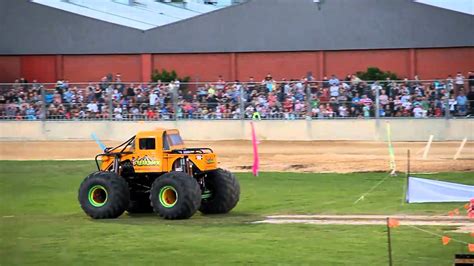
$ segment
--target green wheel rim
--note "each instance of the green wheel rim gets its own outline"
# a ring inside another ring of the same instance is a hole
[[[178,194],[176,190],[171,186],[164,186],[166,187],[162,187],[159,193],[159,199],[162,206],[166,208],[170,208],[174,206],[177,203],[178,199]]]
[[[207,189],[202,193],[201,198],[202,199],[207,199],[211,198],[213,194],[211,193],[213,192]]]
[[[108,197],[108,195],[107,191],[104,186],[98,185],[96,185],[89,189],[88,196],[89,202],[92,206],[97,207],[101,207],[105,205],[107,201]]]

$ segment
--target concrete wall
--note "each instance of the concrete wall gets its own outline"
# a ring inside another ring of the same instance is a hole
[[[192,121],[128,122],[55,122],[25,121],[4,121],[0,123],[0,140],[4,141],[13,140],[90,140],[90,135],[93,131],[103,140],[125,140],[140,130],[152,129],[157,127],[172,128],[178,128],[185,140],[228,140],[251,139],[249,121]],[[291,121],[280,121],[255,121],[257,135],[260,140],[338,140],[377,141],[386,140],[386,120],[325,120],[307,121],[303,120]],[[431,134],[435,135],[435,140],[439,141],[460,140],[467,137],[470,141],[474,140],[474,119],[468,119],[425,119],[421,120],[411,119],[396,119],[390,120],[393,141],[426,141]]]

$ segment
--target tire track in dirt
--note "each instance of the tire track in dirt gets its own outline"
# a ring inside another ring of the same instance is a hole
[[[268,216],[263,220],[252,222],[254,224],[301,224],[324,225],[385,225],[387,217],[396,219],[400,221],[400,225],[427,226],[453,226],[457,228],[453,232],[467,233],[474,232],[474,221],[473,221],[466,217],[458,216],[432,216],[410,215],[271,215],[273,216]]]

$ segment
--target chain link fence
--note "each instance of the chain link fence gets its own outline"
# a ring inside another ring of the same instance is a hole
[[[323,81],[301,80],[283,80],[277,81],[270,78],[259,82],[205,82],[183,83],[178,82],[164,83],[119,82],[77,83],[18,83],[0,84],[0,120],[77,120],[144,121],[196,119],[207,120],[240,120],[244,119],[265,120],[327,119],[427,118],[469,118],[474,116],[474,80],[465,80],[461,83],[451,80],[401,80],[363,81],[359,79],[345,80],[332,79]]]

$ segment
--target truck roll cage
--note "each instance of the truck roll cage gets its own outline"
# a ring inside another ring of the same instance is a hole
[[[200,154],[213,153],[213,150],[209,148],[186,148],[184,149],[180,149],[172,150],[171,153],[174,154]]]

